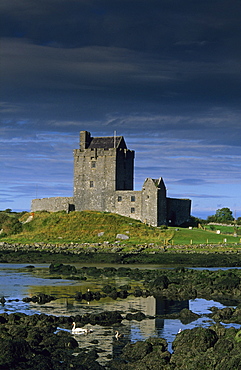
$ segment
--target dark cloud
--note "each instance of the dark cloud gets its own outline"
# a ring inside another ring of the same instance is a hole
[[[240,68],[241,58],[241,9],[239,1],[155,0],[105,0],[41,0],[3,0],[0,5],[1,19],[1,92],[0,183],[4,199],[19,204],[26,209],[38,182],[40,196],[72,195],[72,150],[78,147],[78,131],[89,130],[95,135],[113,135],[114,130],[125,136],[129,147],[136,150],[136,184],[140,189],[145,177],[164,177],[170,196],[192,196],[201,201],[194,204],[194,211],[209,212],[209,205],[200,194],[205,194],[213,200],[221,193],[223,198],[227,197],[227,185],[234,195],[240,185],[240,172],[241,103],[240,98],[241,72]],[[228,201],[238,208],[236,195]]]

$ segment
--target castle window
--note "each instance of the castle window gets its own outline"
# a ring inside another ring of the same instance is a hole
[[[92,181],[90,181],[90,186],[91,188],[94,187],[94,182]]]
[[[91,167],[94,168],[96,167],[96,162],[94,161],[91,162]]]
[[[118,196],[118,202],[121,202],[122,200],[122,196]]]
[[[131,196],[131,202],[135,202],[135,196]]]
[[[132,206],[131,211],[132,214],[135,213],[135,208],[133,207]]]

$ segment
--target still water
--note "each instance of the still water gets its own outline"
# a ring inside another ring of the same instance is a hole
[[[225,306],[212,300],[197,299],[182,301],[172,301],[160,299],[129,296],[125,299],[118,299],[114,300],[108,297],[95,301],[88,302],[84,301],[79,302],[75,301],[74,297],[75,293],[80,291],[84,293],[89,289],[92,291],[100,291],[102,286],[108,284],[115,285],[117,288],[122,285],[129,284],[133,288],[138,285],[136,281],[132,281],[128,278],[89,278],[85,281],[79,281],[48,278],[48,264],[34,264],[34,269],[30,269],[26,268],[26,264],[0,264],[0,297],[4,296],[6,300],[5,304],[0,304],[0,313],[7,312],[7,313],[22,312],[30,315],[36,313],[42,313],[60,316],[67,316],[82,315],[86,313],[97,313],[105,310],[112,311],[117,310],[125,314],[140,311],[151,317],[139,322],[123,320],[121,324],[110,327],[104,327],[96,325],[92,327],[89,324],[88,327],[93,329],[93,332],[87,335],[81,335],[75,336],[79,343],[79,347],[89,348],[93,347],[92,340],[98,340],[98,347],[100,350],[100,362],[105,362],[105,357],[109,354],[114,355],[128,342],[135,342],[139,340],[144,340],[150,337],[161,337],[167,340],[169,347],[169,351],[172,351],[171,344],[179,329],[190,329],[198,326],[207,327],[212,325],[213,321],[206,316],[210,312],[209,308],[213,306],[220,308],[224,308]],[[197,320],[185,325],[178,319],[162,319],[152,318],[156,315],[160,315],[179,312],[182,308],[187,308],[196,313],[202,316]],[[41,293],[53,295],[57,299],[49,303],[42,305],[35,303],[25,303],[21,301],[25,297],[31,296]],[[115,341],[114,334],[116,329],[124,334],[124,339],[119,341]],[[157,266],[141,266],[134,265],[133,268],[138,268],[142,269],[151,268],[161,268]],[[240,325],[234,324],[229,324],[225,326],[233,326],[240,329]],[[95,267],[110,267],[104,264]],[[80,268],[84,265],[76,264],[76,268]],[[118,265],[111,265],[111,267],[121,267]],[[60,327],[59,330],[69,330]],[[138,282],[139,287],[142,282]]]

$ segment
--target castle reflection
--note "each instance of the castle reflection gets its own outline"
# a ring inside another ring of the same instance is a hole
[[[153,296],[145,297],[135,297],[131,295],[124,299],[119,299],[114,300],[109,297],[103,298],[97,301],[86,302],[86,301],[77,302],[73,297],[75,292],[79,290],[79,287],[67,286],[50,287],[42,286],[38,286],[38,291],[47,294],[54,294],[57,299],[46,304],[41,305],[30,303],[33,309],[45,314],[74,316],[75,315],[83,315],[87,313],[96,313],[104,311],[120,311],[124,318],[127,313],[135,313],[140,311],[147,315],[145,319],[140,321],[124,319],[121,324],[117,324],[110,327],[104,327],[100,325],[88,326],[93,329],[93,333],[86,335],[76,335],[75,338],[78,342],[80,348],[90,349],[94,346],[99,349],[99,362],[103,365],[106,361],[106,356],[118,357],[124,345],[129,342],[134,342],[146,339],[150,337],[164,337],[163,332],[165,328],[166,319],[158,318],[158,316],[179,312],[184,308],[189,308],[189,301],[177,301],[160,298],[154,298]],[[114,336],[116,329],[125,336],[117,341]],[[36,294],[36,287],[30,287],[31,294]],[[98,341],[98,344],[92,344],[93,340]],[[97,288],[92,285],[91,289]]]

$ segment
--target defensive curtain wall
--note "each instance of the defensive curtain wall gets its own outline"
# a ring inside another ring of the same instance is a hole
[[[180,225],[188,221],[190,217],[191,203],[190,199],[181,199],[167,198],[166,193],[166,188],[162,178],[156,179],[147,178],[144,183],[141,191],[133,191],[134,169],[134,151],[128,149],[123,136],[113,137],[91,137],[90,133],[86,131],[80,131],[80,148],[74,150],[74,192],[73,197],[60,197],[36,199],[32,200],[31,212],[43,210],[52,212],[63,210],[67,212],[74,210],[80,211],[87,210],[92,210],[110,212],[140,220],[154,226],[159,226],[164,224],[171,225]]]

